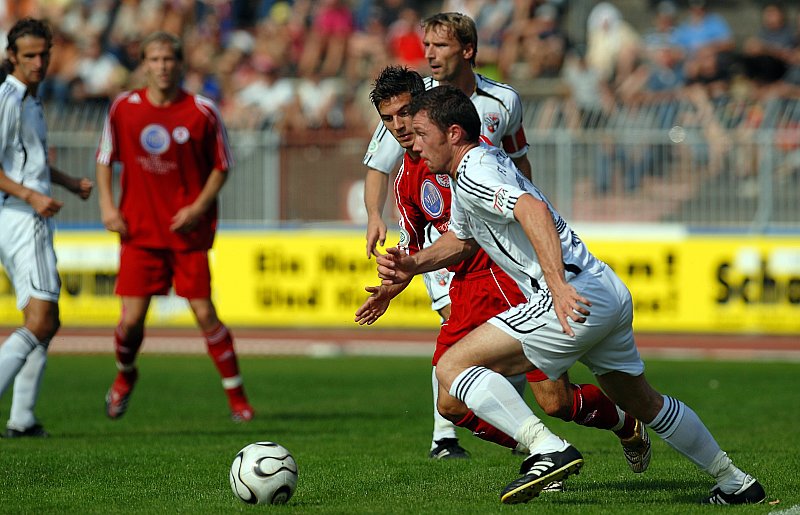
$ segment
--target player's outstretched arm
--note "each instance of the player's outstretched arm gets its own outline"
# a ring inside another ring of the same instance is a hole
[[[366,237],[366,254],[368,258],[377,253],[376,245],[380,245],[382,247],[385,243],[387,231],[387,227],[382,218],[383,208],[387,199],[389,175],[373,168],[369,168],[365,177],[364,196],[364,202],[368,217]]]
[[[369,297],[355,313],[355,321],[360,325],[371,325],[387,311],[391,300],[406,288],[409,283],[395,284],[389,286],[382,285],[378,286],[366,286],[364,290],[370,293]]]
[[[127,238],[127,226],[124,219],[118,209],[114,199],[112,187],[112,167],[108,165],[96,163],[96,176],[98,195],[98,201],[101,214],[101,220],[105,228],[109,231],[119,233],[122,238]]]
[[[521,225],[532,244],[537,255],[553,300],[553,307],[565,333],[574,337],[574,332],[568,323],[570,319],[578,323],[584,323],[591,312],[586,308],[591,306],[589,300],[577,293],[573,286],[566,281],[560,239],[555,227],[551,214],[546,204],[530,195],[526,194],[520,196],[514,208],[514,216]]]
[[[479,247],[474,239],[460,240],[451,230],[441,236],[433,245],[423,249],[411,256],[407,255],[404,250],[397,248],[390,248],[385,255],[377,255],[376,260],[378,264],[378,273],[383,285],[389,285],[409,281],[414,275],[447,267],[459,263],[475,254]]]
[[[84,200],[88,199],[91,194],[94,184],[91,180],[85,177],[80,178],[71,176],[54,167],[51,167],[51,179],[54,184],[60,185]]]

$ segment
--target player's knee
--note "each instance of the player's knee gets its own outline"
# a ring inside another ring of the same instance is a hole
[[[440,395],[437,404],[437,410],[443,417],[453,422],[456,422],[462,419],[467,414],[468,409],[464,403],[449,395]]]
[[[60,327],[60,321],[59,314],[57,309],[51,309],[42,311],[27,313],[25,327],[40,341],[49,341],[57,332]]]

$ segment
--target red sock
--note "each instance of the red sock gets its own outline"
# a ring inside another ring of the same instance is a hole
[[[223,386],[231,404],[247,403],[243,388],[236,355],[233,345],[233,340],[232,336],[224,324],[220,324],[215,330],[205,334],[208,353],[215,365],[222,378]]]
[[[121,372],[126,373],[132,372],[131,371],[144,337],[144,332],[137,330],[131,331],[126,333],[119,324],[115,329],[114,335],[115,353],[117,362]]]
[[[635,422],[633,418],[626,415],[624,425],[619,429],[620,416],[616,406],[598,387],[592,384],[573,384],[574,391],[573,408],[571,420],[580,425],[611,430],[619,428],[613,432],[622,438],[632,436]]]
[[[513,449],[517,448],[517,442],[513,438],[490,424],[480,419],[470,410],[460,421],[456,422],[456,426],[463,427],[471,430],[476,437]]]

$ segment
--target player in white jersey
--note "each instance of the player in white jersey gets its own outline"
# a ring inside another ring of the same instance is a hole
[[[532,452],[521,466],[522,477],[511,482],[500,495],[503,503],[526,502],[539,494],[544,485],[577,472],[583,466],[583,457],[574,447],[548,430],[502,376],[528,371],[534,365],[554,380],[578,360],[589,367],[608,396],[717,481],[704,503],[717,504],[761,503],[767,496],[758,481],[735,466],[693,410],[679,400],[656,392],[644,377],[644,367],[634,343],[632,298],[627,288],[607,265],[594,257],[540,191],[520,173],[503,151],[479,145],[480,118],[468,98],[456,88],[443,86],[414,97],[410,109],[415,135],[415,147],[431,171],[450,174],[453,188],[450,230],[432,246],[408,257],[398,248],[379,258],[379,274],[386,284],[407,281],[412,274],[457,262],[474,253],[479,244],[502,269],[516,280],[529,302],[511,308],[473,331],[442,356],[436,369],[439,382],[480,417],[515,438]]]
[[[429,89],[441,84],[449,84],[459,88],[469,96],[480,114],[482,122],[481,132],[484,139],[504,149],[530,178],[530,165],[527,159],[528,146],[522,124],[523,109],[519,95],[512,87],[492,80],[473,72],[478,48],[477,29],[473,20],[465,15],[457,13],[438,13],[422,21],[425,55],[433,75],[424,79],[425,87]],[[375,253],[377,244],[384,246],[387,228],[382,215],[388,192],[389,174],[396,170],[403,154],[403,149],[383,124],[379,122],[370,143],[363,162],[368,168],[365,180],[365,204],[368,215],[366,252],[368,258]],[[466,457],[466,452],[458,444],[454,425],[442,417],[434,407],[434,427],[430,457],[437,458]],[[432,309],[439,313],[444,323],[449,317],[451,300],[448,293],[452,275],[445,268],[423,275],[425,285],[432,302]],[[430,245],[439,235],[438,231],[427,229],[426,245]],[[436,399],[437,386],[434,376],[432,385]]]
[[[16,291],[18,308],[23,312],[24,325],[13,332],[0,346],[0,397],[14,381],[11,411],[4,437],[44,437],[49,436],[35,416],[34,411],[45,366],[47,348],[59,325],[58,303],[60,284],[53,245],[53,217],[64,204],[51,196],[51,183],[59,184],[86,200],[93,187],[91,180],[72,178],[49,165],[47,155],[46,128],[41,102],[37,95],[38,86],[44,78],[49,62],[52,36],[47,24],[27,17],[16,23],[8,33],[7,60],[3,64],[4,71],[8,74],[0,86],[0,260]]]

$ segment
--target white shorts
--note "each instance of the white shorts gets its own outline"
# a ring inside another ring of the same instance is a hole
[[[31,298],[34,298],[57,303],[59,298],[61,283],[56,266],[56,257],[53,244],[53,222],[30,211],[0,206],[0,260],[16,292],[17,306],[20,311],[26,307]]]
[[[590,313],[585,323],[581,324],[570,321],[575,337],[565,335],[552,307],[552,300],[549,290],[542,288],[527,303],[512,308],[490,319],[490,323],[521,342],[526,357],[551,379],[556,380],[577,361],[583,362],[596,376],[617,370],[637,377],[644,372],[644,366],[635,344],[632,325],[633,317],[632,299],[628,289],[611,268],[602,262],[568,280],[578,293],[591,301]]]

